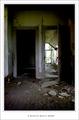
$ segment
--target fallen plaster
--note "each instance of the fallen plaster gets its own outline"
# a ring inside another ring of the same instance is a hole
[[[56,81],[50,81],[42,83],[41,88],[43,88],[47,87],[58,84],[58,81],[54,80]]]
[[[67,90],[68,93],[73,93],[74,92],[74,88],[71,86],[65,86],[63,89]]]
[[[56,90],[51,90],[47,93],[52,96],[56,96],[57,94]]]
[[[20,86],[22,83],[23,82],[19,82],[18,81],[17,86]]]
[[[75,102],[75,99],[73,97],[72,102]]]
[[[41,88],[39,88],[38,91],[41,91]]]
[[[61,99],[65,98],[64,97],[59,95],[58,97]]]
[[[47,78],[58,78],[58,75],[57,75],[46,73],[45,76]]]
[[[43,96],[48,96],[47,92],[46,94],[45,92]]]
[[[59,95],[67,97],[71,96],[65,92],[61,92],[63,93],[59,93]]]

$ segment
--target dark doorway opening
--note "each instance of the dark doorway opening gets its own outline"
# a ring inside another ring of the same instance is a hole
[[[25,75],[32,77],[35,77],[35,41],[36,31],[34,30],[18,30],[16,31],[16,35],[17,43],[16,41],[17,53],[17,74],[18,76]]]
[[[59,77],[61,81],[65,81],[70,84],[73,84],[74,82],[74,72],[73,65],[74,67],[74,62],[72,58],[71,48],[70,43],[70,34],[69,27],[64,25],[60,25],[59,28]]]

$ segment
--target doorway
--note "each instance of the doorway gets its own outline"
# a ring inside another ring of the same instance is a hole
[[[17,76],[26,75],[26,76],[35,77],[35,41],[36,31],[34,30],[30,30],[32,29],[27,30],[23,29],[25,30],[18,30],[16,31],[16,35],[17,43],[16,41],[17,55]]]
[[[58,78],[58,40],[57,29],[46,29],[45,32],[45,77],[48,78],[54,78],[52,79],[56,78],[54,79]]]
[[[69,27],[66,25],[59,25],[58,28],[52,29],[54,28],[51,28],[45,29],[44,35],[45,39],[44,37],[45,43],[45,77],[48,78],[52,78],[53,80],[55,79],[59,79],[61,81],[66,81],[64,82],[71,83],[73,81],[74,77],[72,73],[74,73],[71,65],[72,61],[72,56],[70,44],[70,34]]]

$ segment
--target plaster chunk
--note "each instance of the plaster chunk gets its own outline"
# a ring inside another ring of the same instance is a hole
[[[17,84],[18,86],[22,84],[23,83],[19,82]]]
[[[59,95],[58,97],[61,99],[65,98],[64,97]]]
[[[56,96],[57,94],[55,90],[51,90],[48,94],[52,96]]]
[[[57,81],[48,81],[50,82],[45,82],[40,86],[43,88],[48,87],[54,85],[55,85],[59,82]]]
[[[74,96],[72,99],[72,102],[75,102]]]
[[[67,97],[71,96],[65,92],[61,92],[63,93],[59,93],[59,95]]]
[[[45,92],[44,96],[48,96],[47,92],[46,94]]]

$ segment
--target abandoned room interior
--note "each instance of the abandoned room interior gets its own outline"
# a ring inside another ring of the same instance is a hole
[[[74,17],[75,11],[75,7],[73,4],[65,5],[67,4],[57,5],[53,4],[45,5],[39,4],[41,5],[27,4],[22,5],[14,4],[15,5],[10,4],[6,4],[4,7],[4,85],[4,110],[75,110],[75,89],[74,68],[75,50],[74,45],[75,47],[75,22]]]

